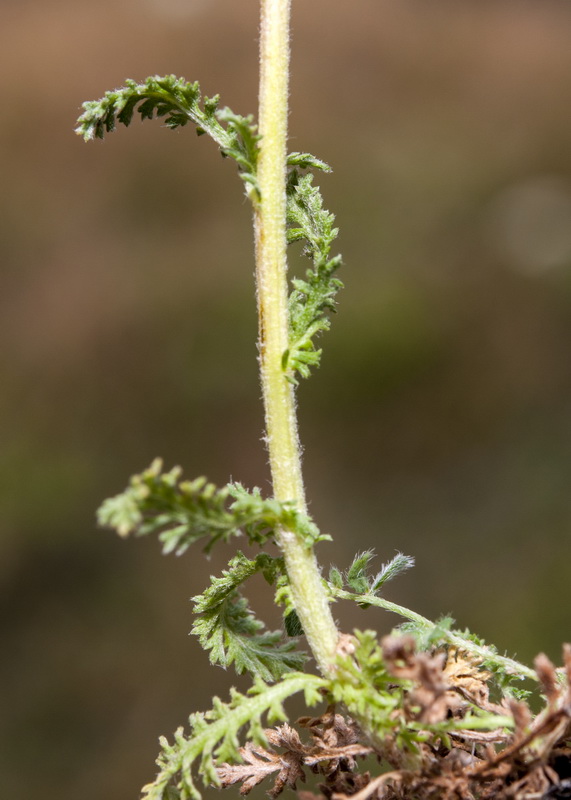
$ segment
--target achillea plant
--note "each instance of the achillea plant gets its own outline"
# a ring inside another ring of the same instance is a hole
[[[165,553],[182,553],[202,539],[205,551],[240,534],[261,550],[253,560],[238,551],[223,573],[194,599],[194,632],[212,662],[252,676],[252,686],[245,695],[234,690],[226,703],[214,696],[211,709],[191,714],[187,727],[178,729],[170,741],[162,737],[157,777],[142,790],[146,800],[199,800],[198,783],[225,787],[240,783],[242,795],[266,780],[271,797],[295,786],[310,772],[321,775],[320,791],[324,797],[397,798],[562,797],[569,790],[571,719],[571,646],[564,647],[565,668],[557,671],[544,655],[538,658],[533,670],[502,655],[471,633],[454,630],[450,618],[434,622],[383,598],[385,583],[413,565],[413,559],[399,553],[376,573],[371,572],[372,552],[359,553],[347,569],[332,568],[326,580],[318,566],[314,548],[325,539],[307,511],[302,475],[294,396],[299,379],[308,377],[320,360],[319,336],[328,329],[342,284],[337,275],[342,259],[333,249],[337,231],[332,213],[325,211],[314,175],[331,171],[325,163],[308,153],[286,153],[290,0],[262,0],[259,122],[220,106],[219,97],[202,97],[199,85],[174,76],[148,78],[106,93],[101,100],[86,103],[76,131],[86,139],[101,138],[134,117],[162,119],[170,129],[190,125],[215,141],[223,156],[234,160],[254,211],[260,366],[273,497],[234,483],[218,489],[204,478],[182,480],[179,468],[164,471],[160,459],[131,480],[127,490],[102,504],[98,521],[123,536],[157,534]],[[404,618],[399,631],[379,642],[373,630],[339,633],[330,610],[333,602],[344,600],[387,609]],[[276,589],[275,602],[283,607],[284,631],[270,631],[255,615],[242,591],[248,579],[258,572]],[[286,252],[288,243],[302,241],[311,266],[288,286]],[[286,700],[299,692],[318,715],[300,719],[296,730],[287,723]],[[525,702],[526,692],[513,686],[523,678],[538,682],[547,704],[534,718]],[[298,646],[304,636],[318,670],[304,670],[307,656]],[[361,757],[376,756],[378,763],[372,774],[362,769]],[[277,557],[262,549],[273,542],[282,553]]]

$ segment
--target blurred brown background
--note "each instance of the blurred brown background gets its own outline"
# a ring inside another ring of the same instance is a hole
[[[169,734],[216,691],[224,695],[233,676],[211,668],[192,637],[189,600],[227,560],[223,548],[207,565],[198,551],[179,560],[162,558],[156,541],[124,542],[94,528],[94,508],[157,456],[221,483],[232,478],[269,490],[256,364],[250,213],[234,170],[207,140],[146,122],[87,146],[72,131],[80,104],[131,78],[172,72],[200,82],[238,112],[256,111],[258,3],[253,0],[3,0],[0,38],[2,66],[1,369],[0,587],[2,600],[0,783],[3,797],[50,800],[127,800],[153,776],[158,734]],[[399,549],[417,557],[417,568],[387,589],[388,596],[432,617],[448,613],[509,653],[529,661],[539,649],[558,660],[561,641],[569,638],[571,406],[571,8],[568,2],[454,2],[415,0],[294,3],[290,147],[312,152],[332,163],[336,173],[321,180],[327,205],[338,215],[345,287],[319,372],[299,393],[307,488],[317,522],[336,537],[335,545],[322,545],[321,559],[345,566],[357,548],[375,547],[383,560]],[[396,618],[337,607],[343,626],[373,626],[388,632]]]

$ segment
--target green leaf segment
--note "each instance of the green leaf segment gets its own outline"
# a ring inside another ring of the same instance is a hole
[[[329,312],[335,312],[335,295],[344,284],[333,275],[341,264],[341,256],[329,257],[332,244],[339,231],[333,226],[334,216],[323,208],[320,190],[313,185],[313,174],[300,175],[297,169],[292,169],[289,175],[287,187],[287,219],[289,226],[287,233],[288,242],[304,241],[305,245],[302,253],[313,261],[313,267],[307,270],[305,279],[293,278],[293,290],[289,298],[290,345],[283,357],[283,367],[290,380],[295,381],[295,371],[305,378],[310,376],[310,367],[319,365],[322,351],[315,348],[314,341],[315,335],[330,328]],[[313,160],[310,166],[326,171],[330,171],[326,164]],[[300,166],[305,162],[299,159]]]
[[[210,653],[210,661],[225,667],[233,664],[238,674],[245,672],[258,676],[268,683],[277,680],[287,672],[302,668],[306,658],[303,653],[293,652],[296,643],[291,639],[281,643],[282,631],[266,631],[264,623],[256,619],[245,598],[239,594],[238,587],[254,574],[261,572],[271,585],[284,570],[283,559],[261,554],[251,561],[239,552],[219,578],[211,578],[211,585],[203,594],[193,597],[194,605],[193,611],[199,616],[191,632],[198,636],[202,647]]]
[[[162,461],[157,458],[146,471],[131,478],[130,484],[123,493],[104,501],[98,512],[99,525],[115,529],[120,536],[125,537],[132,533],[138,536],[158,533],[165,554],[173,552],[180,555],[200,539],[207,538],[205,549],[207,553],[217,541],[226,541],[245,532],[250,543],[261,545],[274,538],[276,530],[284,525],[308,545],[331,538],[321,534],[308,516],[297,509],[293,503],[262,498],[259,488],[249,492],[241,484],[231,483],[220,489],[202,477],[192,481],[180,481],[181,470],[178,466],[167,472],[162,472]]]
[[[139,114],[142,120],[162,117],[167,127],[174,129],[194,123],[198,135],[207,134],[217,143],[223,156],[233,158],[238,164],[242,180],[246,183],[247,192],[254,202],[260,197],[256,179],[256,168],[258,152],[258,138],[253,118],[236,115],[228,108],[219,109],[219,95],[202,99],[199,82],[190,83],[173,75],[163,77],[155,76],[147,78],[142,84],[128,79],[124,87],[106,93],[100,100],[83,103],[84,113],[79,117],[76,132],[87,141],[96,138],[103,139],[106,134],[115,130],[117,122],[129,127],[135,113]]]

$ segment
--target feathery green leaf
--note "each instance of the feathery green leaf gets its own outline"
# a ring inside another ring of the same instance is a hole
[[[310,368],[319,364],[322,351],[316,349],[313,340],[314,336],[330,327],[329,314],[335,311],[337,293],[343,284],[334,274],[341,264],[341,256],[329,257],[332,243],[339,231],[333,226],[334,216],[323,208],[320,190],[313,185],[313,174],[300,175],[297,168],[289,172],[287,188],[287,219],[289,226],[287,232],[288,242],[305,241],[303,254],[312,260],[313,266],[306,271],[305,279],[294,278],[292,282],[293,288],[289,298],[289,348],[283,355],[282,367],[288,379],[297,384],[296,372],[304,378],[310,377]],[[291,162],[302,168],[316,168],[328,171],[327,165],[310,155],[295,153],[290,156]]]
[[[179,556],[192,544],[203,537],[210,537],[206,547],[207,552],[219,540],[227,541],[232,537],[244,532],[251,543],[262,544],[273,537],[278,527],[294,532],[309,545],[330,538],[321,534],[308,516],[298,511],[292,503],[262,498],[258,488],[250,492],[239,484],[231,484],[219,489],[202,477],[192,481],[180,481],[181,470],[178,466],[166,473],[162,473],[162,460],[156,459],[148,470],[131,478],[130,484],[124,492],[105,501],[97,512],[99,525],[115,529],[120,536],[125,537],[132,533],[139,536],[157,532],[163,545],[163,553],[175,552]]]
[[[384,585],[398,575],[414,566],[414,558],[406,556],[399,552],[389,561],[381,566],[380,571],[373,577],[370,573],[370,565],[375,556],[374,550],[368,550],[356,555],[344,576],[336,567],[332,567],[329,580],[333,589],[343,589],[346,584],[355,594],[369,594],[376,595]],[[362,604],[362,607],[367,607],[367,604]]]
[[[283,565],[283,559],[271,557],[263,552],[253,560],[248,559],[239,551],[221,577],[211,577],[211,584],[203,594],[193,597],[195,613],[200,615],[193,627],[191,632],[199,637],[200,645],[210,653],[210,662],[226,667],[233,664],[239,675],[246,671],[268,682],[275,681],[287,672],[302,668],[306,658],[302,652],[294,652],[295,641],[282,642],[282,631],[266,632],[263,622],[255,618],[245,598],[238,593],[238,587],[254,574],[261,571],[270,583],[274,583],[277,573]]]
[[[331,566],[328,579],[333,588],[343,589],[344,583],[344,579],[342,574],[340,570],[335,566]]]
[[[391,580],[410,568],[414,567],[415,561],[413,557],[398,553],[389,561],[381,566],[380,570],[371,582],[370,590],[373,594],[377,594],[379,590],[383,587],[385,583]]]
[[[374,551],[369,550],[358,554],[354,557],[353,561],[346,574],[347,583],[352,590],[359,593],[365,592],[369,590],[370,582],[368,574],[368,568],[370,563],[375,556]]]
[[[370,630],[362,632],[355,631],[356,646],[354,656],[343,656],[339,658],[335,678],[331,683],[330,692],[335,702],[344,703],[351,712],[356,715],[360,723],[378,742],[382,742],[387,736],[394,736],[400,747],[414,753],[420,737],[405,721],[404,712],[403,693],[410,684],[396,678],[388,672],[375,632]]]
[[[286,163],[288,167],[298,167],[301,169],[308,169],[319,170],[328,173],[332,172],[331,167],[325,162],[309,153],[291,152],[293,153],[288,154]]]
[[[252,117],[240,117],[227,108],[219,109],[219,96],[202,99],[199,82],[190,83],[173,75],[163,77],[155,76],[147,78],[142,84],[128,79],[123,87],[106,93],[100,100],[83,103],[83,114],[79,117],[76,132],[87,141],[96,138],[104,139],[105,134],[114,131],[118,122],[126,126],[130,124],[135,113],[139,113],[142,120],[163,117],[167,127],[174,129],[194,122],[198,134],[208,134],[218,145],[223,155],[233,158],[237,163],[248,194],[255,203],[260,199],[256,178],[259,137]]]

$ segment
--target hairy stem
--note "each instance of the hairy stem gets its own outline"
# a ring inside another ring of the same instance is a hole
[[[306,510],[295,404],[294,387],[286,380],[282,367],[282,357],[288,346],[287,271],[286,248],[286,194],[285,190],[289,61],[289,34],[290,0],[261,0],[259,129],[261,136],[258,175],[261,200],[255,211],[256,271],[259,320],[259,353],[264,402],[267,440],[274,493],[277,500],[294,500],[301,510]],[[283,551],[296,610],[319,668],[325,675],[330,672],[338,636],[314,553],[292,532],[284,529],[278,533],[278,542]]]

